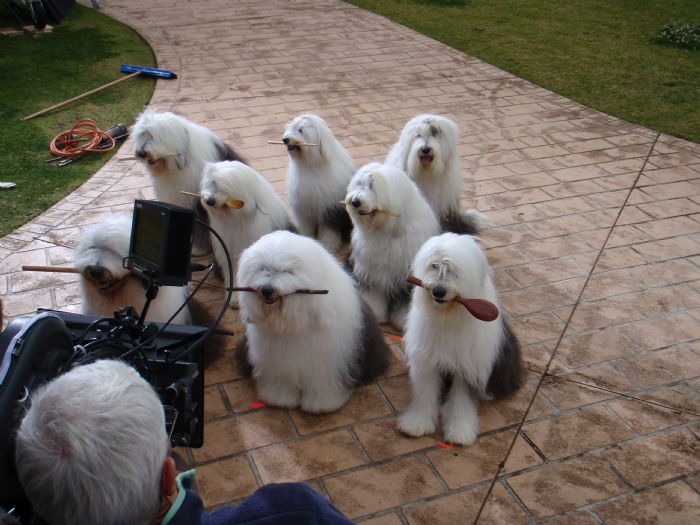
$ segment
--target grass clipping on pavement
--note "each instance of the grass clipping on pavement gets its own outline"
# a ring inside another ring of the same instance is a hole
[[[3,129],[0,135],[0,181],[17,183],[14,188],[0,190],[0,236],[4,236],[49,208],[84,182],[117,151],[95,154],[63,167],[44,162],[50,158],[49,143],[54,136],[69,129],[81,118],[92,118],[103,131],[120,122],[130,127],[135,117],[150,100],[156,81],[151,77],[135,77],[58,110],[22,123],[20,118],[125,76],[118,71],[121,63],[155,66],[153,53],[145,41],[130,28],[92,9],[75,4],[60,24],[50,32],[12,36],[0,36],[0,70],[4,79],[0,83],[0,119]],[[20,27],[18,20],[8,11],[4,3],[0,2],[0,27]]]

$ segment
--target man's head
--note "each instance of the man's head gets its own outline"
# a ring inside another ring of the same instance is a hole
[[[35,510],[52,524],[138,524],[151,522],[158,512],[164,487],[161,476],[169,451],[162,406],[151,386],[132,368],[118,361],[104,360],[70,370],[37,390],[31,398],[31,405],[23,419],[16,438],[16,461],[19,478]]]

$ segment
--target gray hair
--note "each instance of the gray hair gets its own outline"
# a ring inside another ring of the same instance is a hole
[[[36,511],[52,524],[111,525],[148,523],[156,517],[160,504],[162,466],[169,450],[162,405],[153,389],[133,368],[115,360],[104,360],[73,369],[40,388],[31,396],[31,405],[21,423],[16,440],[16,463],[20,481]]]

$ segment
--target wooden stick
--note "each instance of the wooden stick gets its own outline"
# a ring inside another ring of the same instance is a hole
[[[122,157],[116,160],[119,160],[117,161],[138,160],[146,160],[146,159],[135,156],[128,156],[126,157]],[[164,158],[169,158],[174,157],[180,155],[179,153],[165,153],[160,156],[159,159]]]
[[[237,199],[228,199],[225,204],[229,207],[236,209],[240,209],[245,206],[245,202],[241,200]],[[180,193],[186,195],[193,196],[201,198],[201,193],[195,193],[182,190],[181,189]]]
[[[376,212],[385,214],[391,216],[395,217],[399,217],[402,215],[398,212],[388,210],[378,209],[373,209],[375,210],[371,210],[371,212]],[[347,205],[351,204],[349,202],[342,200],[337,202],[340,204]]]
[[[316,294],[314,295],[323,294],[328,294],[330,290],[322,290],[324,289],[319,290],[307,289],[299,289],[284,295],[297,294],[297,293],[302,294]],[[231,290],[241,292],[249,292],[260,293],[260,289],[251,287],[233,287]]]
[[[54,105],[20,119],[22,121],[27,121],[36,117],[57,109],[84,98],[88,96],[108,88],[119,83],[139,75],[142,72],[138,71],[106,84],[77,96]]]
[[[23,265],[22,268],[23,271],[37,271],[41,272],[64,273],[81,273],[79,269],[70,267],[50,266],[41,266]]]
[[[308,143],[294,143],[293,146],[318,146],[318,144]],[[267,141],[268,144],[286,144],[282,141]]]
[[[494,321],[499,315],[499,311],[496,305],[487,300],[481,299],[469,299],[456,296],[452,300],[460,303],[476,318],[483,321]],[[425,286],[422,280],[414,276],[410,275],[407,278],[407,283],[422,287],[428,290],[430,289],[426,286]]]

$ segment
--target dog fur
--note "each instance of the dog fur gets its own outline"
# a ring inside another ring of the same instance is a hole
[[[132,220],[131,216],[123,214],[112,214],[104,217],[81,233],[80,239],[75,249],[75,266],[80,272],[80,284],[82,303],[82,313],[107,317],[113,317],[115,310],[130,305],[140,313],[145,303],[147,282],[123,267],[123,259],[128,256]],[[186,287],[163,286],[159,288],[157,296],[151,303],[145,320],[165,323],[185,301],[188,295]],[[179,324],[191,323],[189,308],[185,306],[171,322]]]
[[[236,275],[238,259],[244,250],[265,234],[278,230],[296,231],[289,214],[288,208],[265,177],[248,166],[238,161],[224,161],[216,163],[206,163],[203,171],[201,187],[201,201],[209,216],[211,226],[223,239],[231,257],[232,267],[232,276]],[[217,240],[211,239],[217,265],[222,269],[226,288],[230,286],[228,267],[223,248]],[[244,206],[239,209],[228,207],[225,203],[232,198],[244,201]]]
[[[287,408],[299,407],[305,412],[322,413],[338,410],[350,398],[353,387],[372,381],[387,368],[389,351],[377,322],[350,275],[346,273],[334,257],[316,240],[289,232],[279,231],[264,236],[242,253],[238,269],[237,285],[255,287],[259,293],[240,293],[241,312],[246,325],[246,338],[236,350],[239,363],[244,372],[252,372],[259,398],[271,405]],[[294,294],[297,289],[325,289],[330,291],[325,295]]]
[[[386,164],[372,163],[360,168],[349,185],[346,198],[347,208],[354,225],[351,243],[350,263],[352,270],[362,289],[365,297],[380,322],[390,322],[399,329],[403,329],[410,299],[410,289],[406,281],[413,258],[423,243],[429,238],[440,233],[440,226],[433,210],[417,187],[401,169]],[[400,213],[400,217],[391,216],[374,210],[379,209]]]
[[[295,118],[287,125],[283,137],[290,159],[287,182],[287,190],[289,201],[300,233],[318,240],[332,253],[337,252],[342,244],[349,241],[352,224],[344,207],[337,203],[344,198],[346,188],[354,172],[354,164],[349,154],[332,133],[325,121],[321,117],[310,114],[303,114]],[[318,146],[297,146],[301,143],[312,143]]]
[[[460,172],[458,150],[458,127],[453,121],[441,115],[421,114],[408,121],[401,133],[398,142],[392,147],[385,162],[398,167],[406,172],[422,191],[437,213],[443,230],[461,234],[475,234],[485,226],[485,219],[477,210],[460,211],[460,199],[462,192],[462,177]]]
[[[226,160],[245,161],[233,149],[222,141],[212,130],[188,120],[171,112],[159,112],[148,109],[139,115],[131,131],[134,142],[135,155],[144,161],[152,180],[156,199],[165,202],[193,209],[200,220],[207,222],[206,213],[197,199],[180,193],[182,191],[199,192],[202,174],[205,162],[216,162]],[[195,224],[193,255],[205,255],[211,251],[208,231],[199,224]]]
[[[446,441],[461,445],[474,443],[479,433],[478,399],[497,399],[510,395],[521,385],[521,357],[518,341],[507,324],[502,313],[493,321],[487,322],[476,319],[460,303],[451,300],[456,297],[485,299],[498,305],[498,297],[486,257],[472,236],[447,233],[428,240],[417,254],[413,266],[414,275],[422,280],[427,289],[416,287],[414,291],[404,339],[410,370],[412,389],[412,400],[406,411],[399,417],[398,428],[407,435],[418,436],[432,433],[437,430],[441,400],[441,392],[446,393],[446,400],[442,408],[442,425]]]

